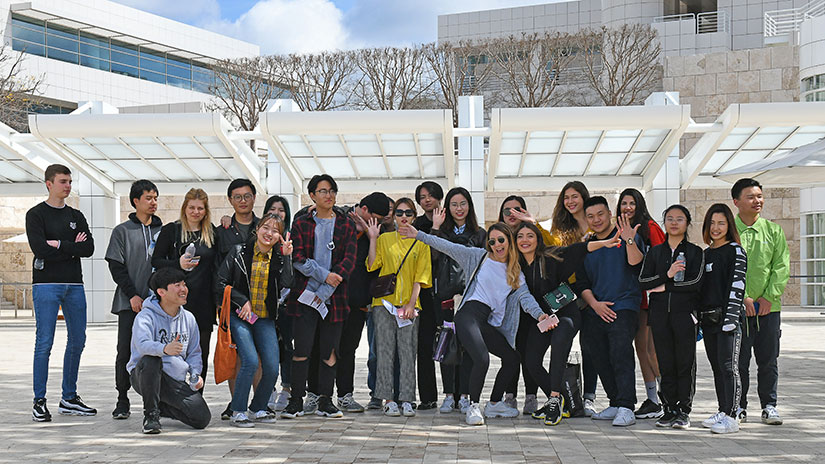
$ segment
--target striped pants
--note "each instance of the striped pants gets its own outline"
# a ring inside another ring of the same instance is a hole
[[[383,306],[372,307],[372,315],[375,326],[375,341],[377,360],[375,397],[386,400],[392,400],[397,399],[402,402],[414,402],[416,387],[416,361],[418,330],[419,323],[418,318],[414,319],[413,324],[402,328],[398,327],[395,317],[388,312]],[[400,364],[399,392],[393,392],[393,379],[394,365],[396,350]]]

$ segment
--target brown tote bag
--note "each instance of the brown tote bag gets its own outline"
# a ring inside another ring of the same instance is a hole
[[[215,379],[215,383],[218,384],[235,377],[235,373],[237,358],[237,346],[233,344],[230,329],[231,294],[232,286],[226,286],[224,292],[221,307],[217,341],[213,362]]]

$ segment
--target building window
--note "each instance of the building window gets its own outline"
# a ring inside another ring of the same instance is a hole
[[[802,221],[802,238],[801,242],[802,272],[805,276],[802,281],[803,306],[825,306],[825,212],[805,214]]]
[[[819,74],[802,79],[801,84],[801,100],[808,101],[825,101],[825,74]]]

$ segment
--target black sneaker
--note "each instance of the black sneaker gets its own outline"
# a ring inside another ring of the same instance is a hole
[[[417,407],[418,410],[427,410],[436,408],[438,406],[436,401],[433,401],[429,402],[421,402]],[[416,409],[415,404],[416,403],[412,403],[413,407],[413,409]]]
[[[97,410],[86,405],[82,401],[79,395],[69,400],[65,400],[61,399],[58,410],[59,413],[65,415],[92,416],[96,415]]]
[[[690,426],[690,422],[689,415],[684,412],[680,412],[675,419],[672,424],[672,428],[681,429],[688,429]]]
[[[296,397],[294,396],[290,398],[288,403],[286,407],[281,413],[281,418],[289,419],[293,419],[304,415],[304,406],[302,398]]]
[[[558,425],[562,419],[562,412],[564,405],[564,399],[560,396],[551,396],[545,406],[546,410],[544,422],[545,425],[552,426]]]
[[[47,407],[45,398],[39,398],[34,401],[32,409],[32,420],[36,422],[49,422],[53,419]]]
[[[120,420],[126,419],[130,417],[130,404],[128,400],[124,401],[119,399],[115,408],[112,413],[113,419]]]
[[[231,409],[231,403],[229,403],[226,408],[221,414],[221,420],[229,420],[232,418],[233,412]]]
[[[331,399],[327,396],[320,396],[318,402],[318,408],[316,412],[316,415],[328,417],[333,418],[338,418],[343,417],[343,413],[334,405]]]
[[[661,405],[654,402],[647,398],[635,412],[634,414],[637,419],[652,419],[661,417],[663,414],[663,410]]]
[[[530,416],[534,419],[541,420],[545,420],[548,408],[547,403],[546,402],[545,405],[538,409],[533,413]]]
[[[662,428],[672,427],[674,422],[677,418],[678,414],[674,411],[668,408],[665,408],[662,417],[658,419],[655,425],[658,427],[664,427]]]
[[[160,415],[159,411],[155,410],[155,411],[144,412],[143,428],[142,432],[145,434],[157,434],[161,433],[161,425],[159,419]]]

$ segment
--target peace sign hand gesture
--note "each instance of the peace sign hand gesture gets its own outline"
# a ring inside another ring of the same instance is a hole
[[[282,248],[281,246],[282,255],[287,256],[292,254],[293,250],[293,244],[289,232],[286,232],[285,236],[281,236]]]

